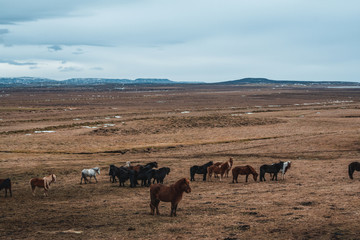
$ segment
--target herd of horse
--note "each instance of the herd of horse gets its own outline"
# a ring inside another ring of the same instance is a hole
[[[206,180],[207,175],[210,182],[213,174],[215,178],[219,177],[221,182],[224,175],[228,178],[228,174],[232,167],[233,163],[233,159],[231,158],[226,162],[220,162],[214,163],[211,161],[205,164],[200,166],[196,165],[190,168],[190,180],[195,182],[195,174],[203,174],[203,181],[207,181]],[[266,181],[265,177],[265,173],[269,173],[273,180],[277,180],[277,175],[280,171],[283,180],[285,178],[285,174],[291,166],[291,161],[284,162],[280,161],[279,163],[275,163],[270,165],[262,165],[260,168],[260,181]],[[248,182],[248,177],[251,173],[253,176],[254,181],[257,181],[258,174],[254,168],[249,165],[244,166],[237,166],[232,169],[233,183],[238,183],[238,175],[246,175],[246,182]]]
[[[125,181],[130,180],[130,187],[135,187],[139,185],[138,180],[141,181],[141,186],[150,186],[150,206],[151,214],[154,215],[156,209],[156,214],[159,215],[159,205],[160,201],[171,202],[171,211],[170,216],[176,216],[177,207],[182,198],[184,192],[189,194],[191,190],[189,179],[182,178],[170,186],[163,185],[164,178],[170,173],[170,168],[166,167],[158,168],[157,162],[151,162],[145,165],[137,165],[133,166],[128,161],[125,166],[117,167],[114,165],[110,165],[109,170],[110,182],[115,183],[117,178],[119,182],[119,186],[125,186]],[[237,166],[233,168],[233,159],[231,158],[227,161],[214,163],[211,161],[201,166],[195,165],[190,168],[190,181],[195,181],[195,174],[199,174],[203,175],[203,181],[210,181],[213,175],[221,181],[223,177],[228,177],[230,171],[232,168],[233,183],[238,183],[238,175],[246,175],[245,181],[248,182],[248,176],[252,174],[254,181],[257,181],[258,174],[254,168],[250,165],[242,166]],[[270,165],[265,164],[260,167],[260,181],[266,181],[265,177],[265,173],[269,173],[272,180],[277,180],[278,173],[281,173],[283,179],[285,179],[285,174],[291,167],[291,161],[285,162],[281,161]],[[33,195],[35,196],[35,189],[40,188],[44,189],[44,194],[46,197],[51,184],[56,182],[56,175],[52,174],[42,178],[33,178],[29,181]],[[96,174],[100,174],[100,167],[81,170],[81,180],[80,184],[90,182],[92,177],[97,181]],[[5,198],[8,190],[12,198],[11,181],[8,177],[7,179],[0,179],[0,190],[5,189]],[[348,165],[348,175],[352,180],[354,171],[360,171],[360,162],[353,162]]]

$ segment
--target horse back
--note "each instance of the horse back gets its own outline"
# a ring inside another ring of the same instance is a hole
[[[11,189],[11,181],[8,177],[7,179],[0,179],[0,190],[4,188],[7,189]]]
[[[30,185],[33,187],[37,186],[38,187],[45,187],[44,179],[38,178],[32,178],[30,181]]]

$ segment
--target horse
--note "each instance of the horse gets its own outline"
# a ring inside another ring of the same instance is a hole
[[[100,171],[99,167],[94,167],[96,168],[88,169],[83,169],[81,173],[82,177],[81,175],[81,180],[80,184],[82,184],[82,180],[84,179],[84,182],[86,185],[87,181],[91,182],[91,177],[94,177],[96,181],[96,183],[98,182],[96,176],[96,174],[99,174],[100,176]],[[87,177],[90,177],[90,180],[87,179]]]
[[[114,165],[110,165],[109,170],[110,182],[114,183],[115,181],[116,183],[116,177],[115,170],[116,166]]]
[[[266,181],[265,177],[265,173],[273,173],[272,180],[276,179],[277,182],[277,175],[279,171],[283,168],[283,163],[285,162],[279,161],[281,162],[270,165],[266,165],[266,164],[261,166],[260,169],[260,181]]]
[[[5,189],[5,197],[7,197],[7,191],[9,190],[10,193],[10,197],[12,197],[11,182],[12,181],[8,178],[6,179],[0,179],[0,192],[3,189]]]
[[[56,182],[56,175],[54,174],[52,174],[48,176],[43,178],[33,178],[29,181],[32,191],[33,196],[35,196],[35,191],[36,187],[43,188],[44,190],[44,195],[48,197],[47,192],[49,190],[50,186],[51,183]]]
[[[286,161],[288,162],[284,162],[283,165],[282,169],[280,170],[283,181],[285,178],[285,174],[287,171],[288,170],[291,168],[291,161]]]
[[[157,162],[151,162],[146,164],[145,166],[141,165],[131,166],[129,161],[129,166],[128,168],[132,170],[136,170],[134,171],[139,172],[142,168],[146,167],[151,166],[151,168],[157,168],[158,166]]]
[[[233,159],[230,157],[229,162],[229,167],[230,168],[226,169],[225,176],[228,177],[228,175],[232,167],[233,163]]]
[[[136,185],[136,174],[134,170],[129,169],[125,167],[119,167],[121,168],[114,167],[113,170],[116,177],[118,178],[119,182],[119,187],[121,186],[125,186],[124,184],[129,178],[130,180],[130,187],[135,187]]]
[[[222,178],[226,172],[230,171],[231,168],[233,163],[233,159],[231,158],[226,162],[221,164],[220,166],[213,165],[213,166],[208,167],[208,176],[210,181],[211,179],[211,177],[214,172],[214,175],[220,174],[220,180],[221,182]]]
[[[235,180],[237,184],[238,182],[238,175],[246,175],[246,182],[248,182],[248,178],[249,174],[252,174],[253,176],[254,181],[257,181],[258,174],[253,167],[252,167],[248,165],[244,166],[238,166],[233,168],[232,170],[233,180],[232,182],[233,184]]]
[[[162,167],[164,168],[161,168],[157,170],[156,169],[153,177],[154,178],[153,183],[154,185],[156,179],[157,183],[162,183],[163,185],[163,181],[167,174],[168,175],[170,172],[170,168],[166,167]]]
[[[184,192],[189,193],[191,192],[191,188],[189,182],[189,180],[185,178],[182,178],[175,183],[169,186],[166,186],[162,184],[155,184],[151,185],[150,190],[150,199],[151,199],[150,203],[151,215],[155,215],[154,214],[156,208],[156,214],[160,216],[159,208],[158,208],[160,201],[169,202],[171,202],[171,211],[170,216],[176,216],[176,213],[177,207],[182,198]]]
[[[190,168],[190,178],[191,176],[190,180],[192,181],[195,181],[195,174],[203,174],[203,181],[206,181],[207,170],[209,166],[213,165],[213,163],[214,162],[210,161],[209,162],[201,166],[199,166],[195,165]]]
[[[358,171],[360,171],[360,163],[358,162],[353,162],[349,164],[348,167],[348,172],[350,179],[353,179],[353,174],[355,170]]]
[[[149,171],[154,167],[158,165],[156,164],[157,165],[152,164],[148,164],[144,166],[146,167],[142,167],[136,175],[136,180],[141,180],[141,186],[150,186],[152,175],[153,174]]]

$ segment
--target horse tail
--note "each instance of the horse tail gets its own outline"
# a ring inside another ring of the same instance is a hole
[[[351,164],[349,164],[348,168],[348,172],[350,179],[353,179],[353,174],[354,170],[352,166],[353,166],[352,162]]]

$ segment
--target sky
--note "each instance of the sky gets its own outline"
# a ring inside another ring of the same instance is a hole
[[[239,79],[247,77],[262,77],[278,80],[360,81],[360,1],[354,0],[169,0],[0,0],[0,77],[37,77],[61,80],[72,78],[118,78],[125,79],[148,78],[167,78],[174,81],[189,81],[216,82]]]

